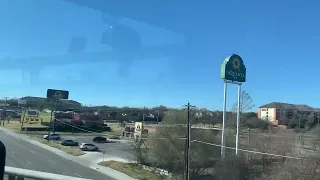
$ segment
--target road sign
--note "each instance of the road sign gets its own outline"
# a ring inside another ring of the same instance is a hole
[[[27,101],[22,99],[18,99],[18,104],[20,105],[24,105],[28,102]]]
[[[52,89],[48,89],[47,92],[47,98],[55,98],[64,99],[68,99],[69,95],[69,91],[59,90]]]
[[[234,82],[246,82],[246,68],[241,57],[238,55],[234,54],[226,58],[221,67],[221,78],[225,80],[228,80]]]

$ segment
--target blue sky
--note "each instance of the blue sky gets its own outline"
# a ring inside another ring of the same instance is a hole
[[[72,36],[79,36],[88,38],[86,52],[112,51],[110,47],[100,44],[100,37],[107,27],[102,21],[101,12],[56,0],[2,0],[0,8],[0,58],[10,58],[14,60],[0,63],[1,68],[0,75],[0,96],[19,97],[28,95],[37,96],[45,96],[47,88],[51,88],[69,90],[71,99],[77,100],[85,104],[100,105],[104,104],[118,106],[151,106],[164,105],[172,107],[181,107],[189,101],[196,106],[212,109],[222,109],[223,101],[223,83],[220,77],[220,66],[224,59],[232,53],[236,53],[242,56],[247,68],[247,82],[242,86],[252,97],[256,107],[273,101],[303,104],[307,104],[314,107],[320,107],[317,99],[320,88],[318,84],[320,63],[318,59],[319,55],[320,29],[318,18],[320,14],[318,10],[320,2],[315,1],[309,2],[283,0],[279,1],[224,1],[218,2],[206,1],[208,7],[212,7],[212,14],[203,17],[213,31],[209,34],[206,41],[200,41],[191,49],[186,48],[186,36],[127,18],[121,19],[120,23],[131,27],[141,34],[143,47],[160,46],[167,44],[173,44],[177,49],[173,55],[166,54],[158,50],[161,55],[150,58],[141,57],[133,60],[127,76],[119,76],[118,71],[119,67],[127,61],[114,58],[104,59],[95,55],[83,57],[73,56],[67,56],[69,43]],[[38,81],[30,84],[28,72],[23,76],[22,68],[8,68],[14,66],[41,69]],[[81,59],[83,63],[75,63],[67,65],[48,65],[40,66],[43,62],[42,56],[53,56],[64,55],[49,61],[70,62]],[[235,85],[230,85],[228,91],[228,106],[231,107],[236,100],[237,90]],[[15,58],[30,58],[22,65],[16,65]],[[186,16],[186,20],[191,19],[193,15],[191,11]],[[197,29],[193,25],[191,20],[190,28]]]

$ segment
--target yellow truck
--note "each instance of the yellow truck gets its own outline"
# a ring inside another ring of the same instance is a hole
[[[28,109],[24,114],[23,118],[22,116],[22,121],[27,122],[25,123],[35,124],[39,123],[41,120],[41,118],[39,116],[39,112],[38,110],[34,110]]]

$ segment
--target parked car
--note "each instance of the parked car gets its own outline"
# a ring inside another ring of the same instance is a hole
[[[60,140],[61,138],[62,137],[58,134],[51,134],[48,136],[49,135],[45,135],[44,134],[43,139],[48,139],[48,137],[50,141],[50,139],[53,140]]]
[[[93,151],[98,151],[98,147],[93,144],[87,143],[83,143],[80,145],[80,149],[86,151],[90,150]]]
[[[79,146],[79,143],[72,140],[65,140],[61,142],[61,145],[68,146]]]
[[[99,143],[103,143],[107,142],[107,138],[103,137],[99,137],[101,136],[93,138],[93,142]]]
[[[110,138],[110,139],[119,140],[120,140],[120,137],[118,136],[113,136],[111,137]]]

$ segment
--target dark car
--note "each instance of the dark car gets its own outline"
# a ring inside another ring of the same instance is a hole
[[[120,137],[118,136],[113,136],[111,137],[110,138],[110,139],[119,140],[120,140]]]
[[[61,142],[61,145],[68,146],[78,146],[79,144],[79,143],[72,140],[65,140]]]
[[[107,138],[101,137],[97,137],[93,138],[93,141],[97,143],[103,143],[107,142]]]

